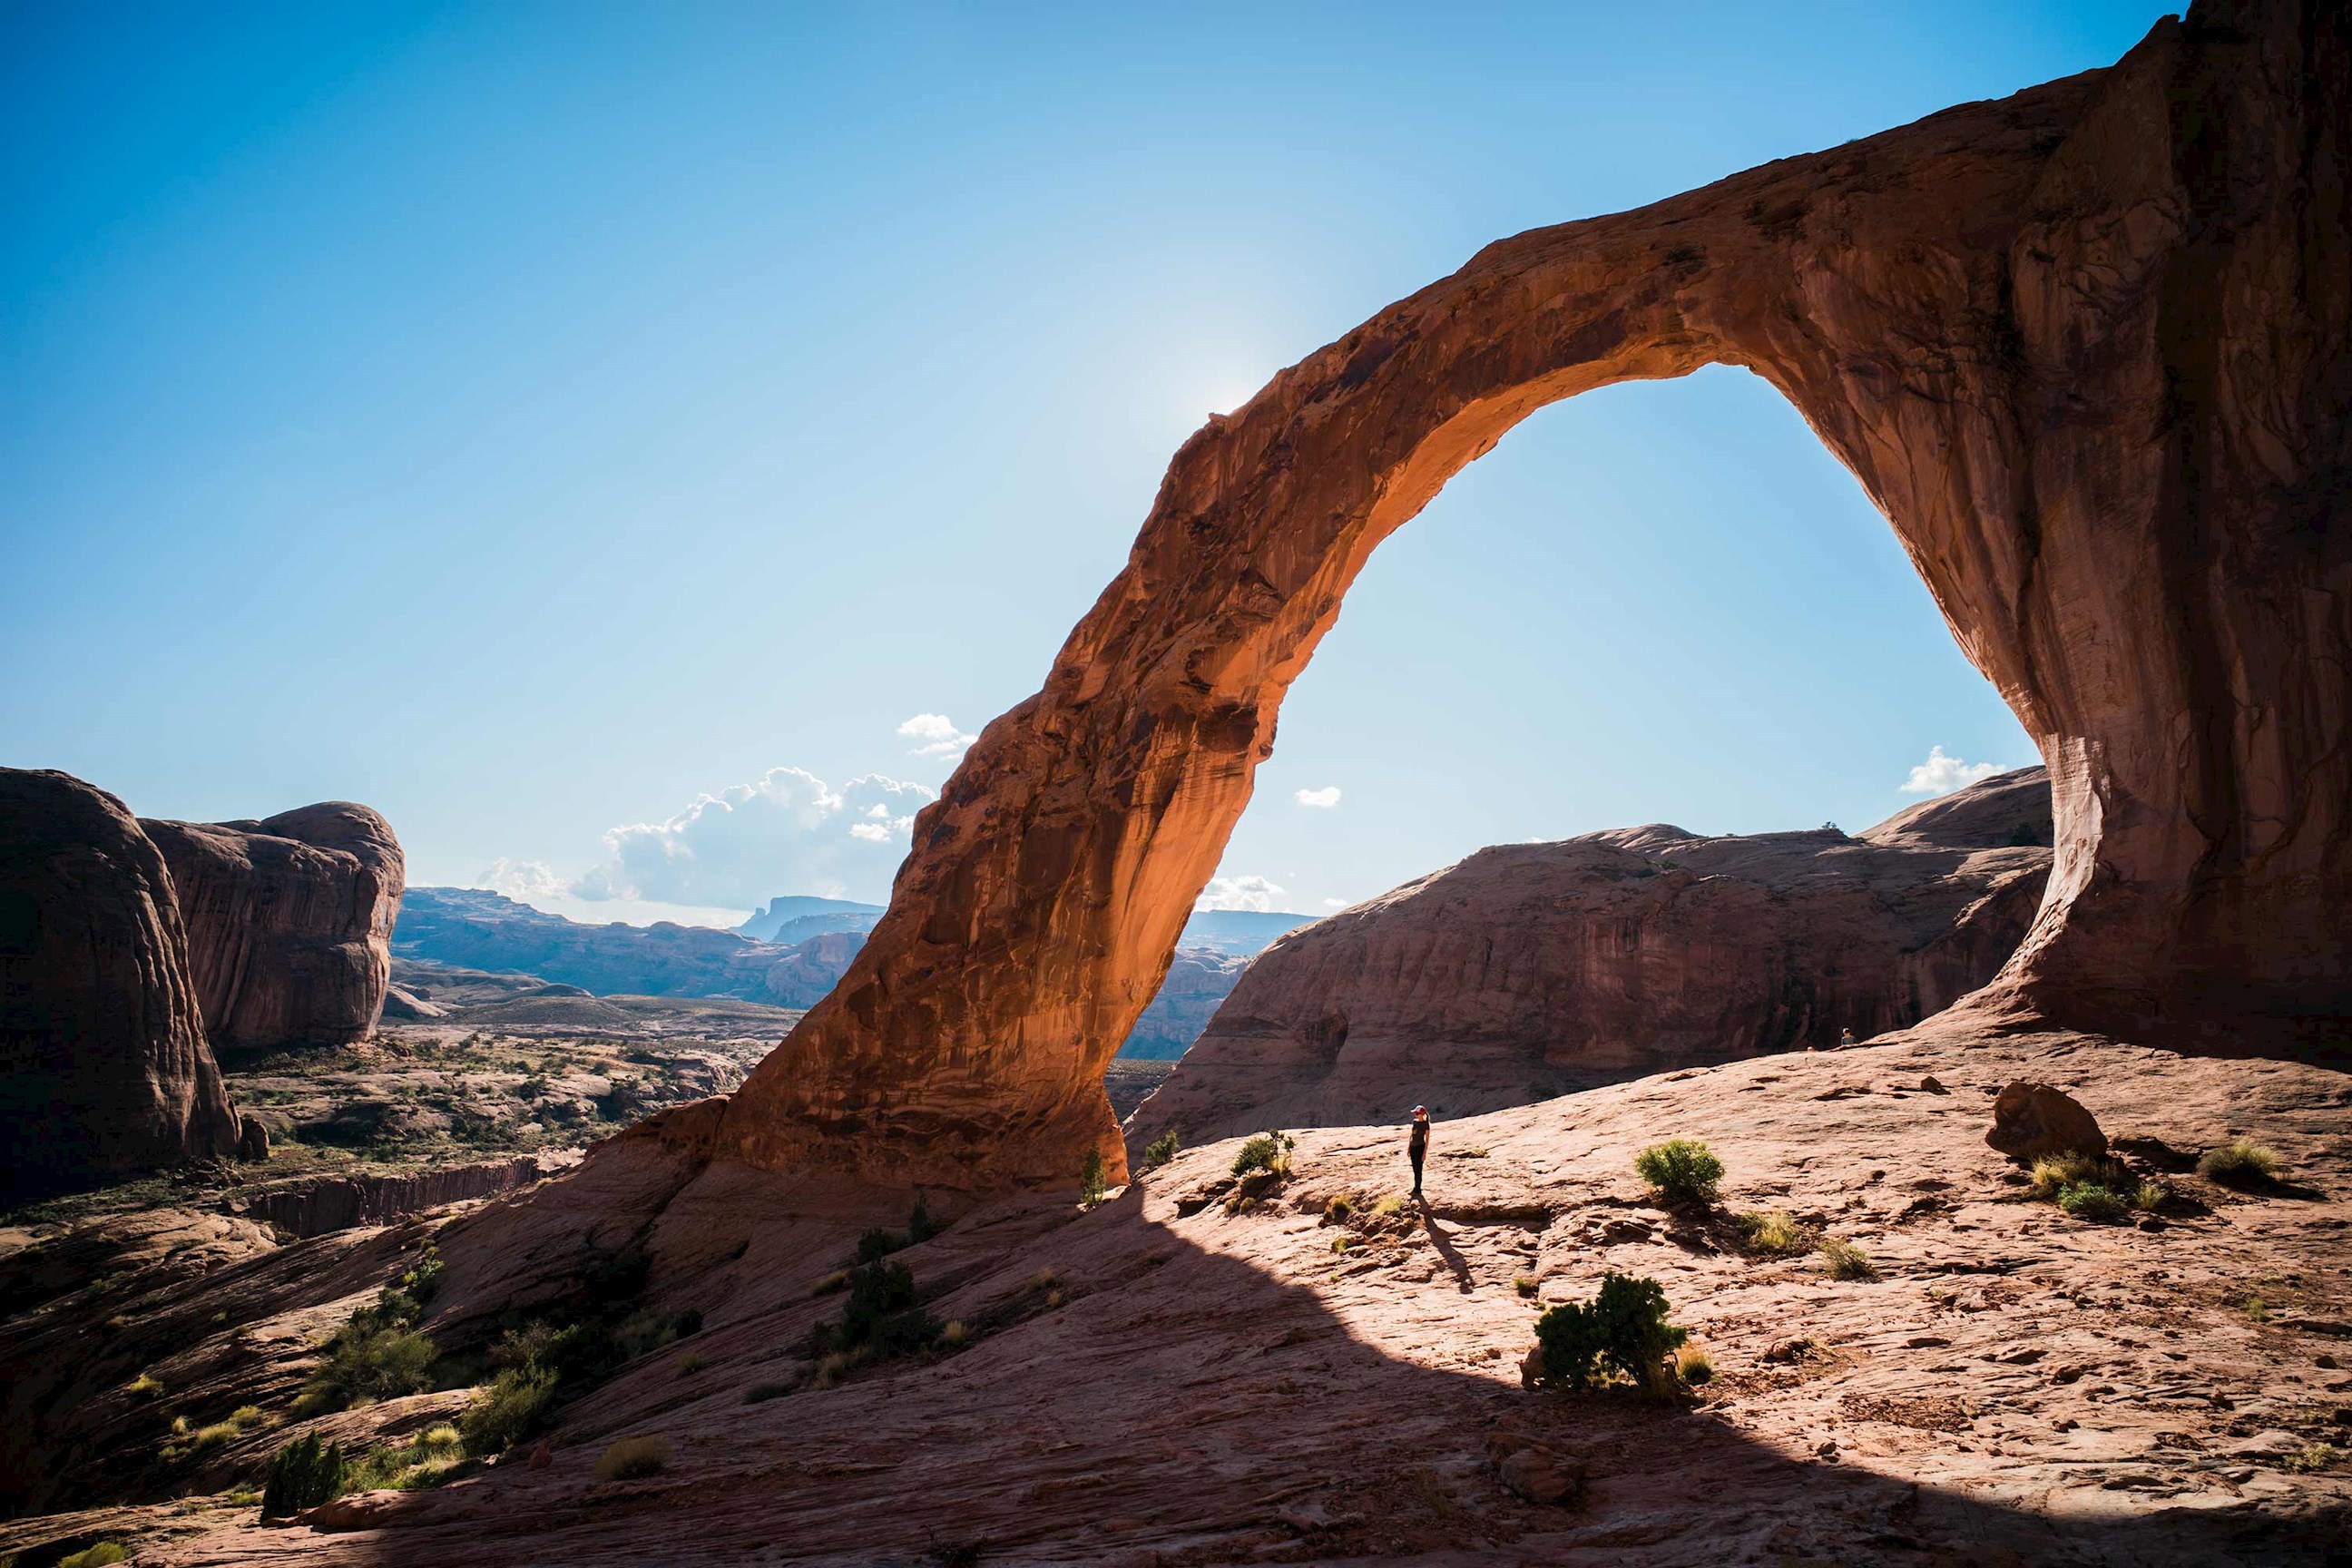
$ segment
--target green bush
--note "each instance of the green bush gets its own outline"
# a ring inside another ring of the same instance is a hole
[[[1665,1360],[1687,1339],[1686,1331],[1667,1322],[1668,1304],[1662,1287],[1654,1279],[1610,1272],[1604,1274],[1596,1299],[1589,1304],[1568,1303],[1548,1310],[1536,1323],[1539,1363],[1532,1380],[1540,1386],[1588,1387],[1622,1374],[1650,1392],[1664,1393],[1672,1387]]]
[[[2039,1158],[2032,1165],[2029,1182],[2029,1194],[2043,1201],[2057,1201],[2068,1188],[2092,1184],[2117,1193],[2134,1184],[2129,1171],[2117,1161],[2076,1151]]]
[[[1106,1163],[1099,1149],[1089,1149],[1083,1161],[1079,1179],[1079,1202],[1083,1206],[1091,1207],[1103,1202],[1107,1194],[1107,1177]]]
[[[908,1232],[909,1245],[919,1245],[948,1228],[932,1218],[929,1212],[925,1199],[919,1194],[913,1203],[908,1218]]]
[[[2101,1184],[2083,1183],[2064,1187],[2057,1198],[2058,1206],[2070,1215],[2095,1223],[2115,1223],[2129,1217],[2130,1205],[2124,1197]]]
[[[284,1518],[341,1495],[345,1479],[345,1458],[340,1443],[322,1445],[314,1433],[285,1445],[271,1458],[261,1504],[263,1519]]]
[[[1165,1164],[1174,1158],[1180,1148],[1179,1134],[1172,1130],[1146,1146],[1142,1153],[1141,1169],[1147,1172]]]
[[[297,1415],[345,1409],[362,1400],[382,1399],[424,1391],[431,1386],[430,1370],[438,1354],[431,1339],[420,1331],[368,1321],[369,1313],[363,1309],[329,1343],[326,1359],[312,1373],[294,1405]]]
[[[2275,1151],[2245,1138],[2239,1138],[2206,1152],[2198,1163],[2199,1174],[2222,1184],[2242,1187],[2260,1187],[2278,1182],[2285,1167]]]
[[[647,1436],[620,1439],[610,1445],[599,1458],[594,1468],[599,1479],[610,1481],[645,1478],[658,1474],[666,1468],[672,1456],[672,1446],[664,1438]]]
[[[108,1568],[126,1562],[130,1553],[116,1542],[104,1541],[59,1560],[57,1568]]]
[[[555,1395],[558,1380],[554,1373],[533,1363],[506,1368],[487,1388],[478,1392],[459,1418],[458,1427],[465,1452],[473,1457],[486,1457],[504,1452],[538,1430]]]
[[[1283,1131],[1276,1130],[1255,1135],[1246,1140],[1237,1153],[1232,1168],[1232,1174],[1239,1178],[1261,1171],[1276,1176],[1288,1175],[1291,1170],[1290,1155],[1296,1145],[1296,1140]]]
[[[810,1348],[814,1354],[861,1351],[885,1356],[912,1353],[932,1345],[940,1335],[940,1325],[916,1306],[917,1292],[912,1274],[903,1264],[877,1262],[849,1271],[847,1298],[840,1319],[835,1323],[819,1323],[811,1331]]]
[[[1725,1170],[1721,1163],[1701,1141],[1674,1139],[1640,1152],[1634,1163],[1636,1172],[1661,1199],[1670,1205],[1697,1205],[1714,1202]]]

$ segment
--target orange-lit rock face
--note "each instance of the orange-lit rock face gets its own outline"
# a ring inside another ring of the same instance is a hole
[[[1968,654],[2014,707],[2052,768],[2059,851],[2042,915],[2002,976],[1966,1006],[2154,1037],[2238,1039],[2258,1023],[2324,1048],[2343,1038],[2352,974],[2351,536],[2339,524],[2352,475],[2351,42],[2323,6],[2211,6],[2158,27],[2118,66],[1740,175],[1651,207],[1508,238],[1281,374],[1234,416],[1213,419],[1179,451],[1128,563],[1066,642],[1042,691],[992,724],[917,828],[889,909],[846,976],[731,1100],[717,1144],[759,1163],[846,1167],[879,1179],[979,1186],[1070,1180],[1089,1146],[1121,1163],[1099,1073],[1151,993],[1272,745],[1278,708],[1373,548],[1531,410],[1596,386],[1745,364],[1784,393],[1886,512]]]

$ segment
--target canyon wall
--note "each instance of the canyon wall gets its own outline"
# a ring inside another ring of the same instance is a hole
[[[1781,390],[1885,513],[1968,656],[2011,703],[2052,770],[2057,846],[2050,892],[2034,928],[1994,984],[1963,1005],[1979,1022],[2057,1024],[2200,1047],[2341,1056],[2352,1017],[2352,531],[2339,526],[2352,479],[2352,50],[2340,5],[2204,4],[2158,25],[2117,65],[1744,174],[1650,206],[1507,238],[1280,374],[1239,411],[1213,418],[1177,453],[1127,563],[1065,643],[1041,691],[991,723],[918,824],[888,910],[844,979],[730,1101],[709,1148],[758,1164],[978,1188],[1069,1182],[1088,1148],[1124,1168],[1100,1074],[1153,993],[1274,742],[1277,710],[1373,548],[1533,409],[1601,385],[1738,363]]]
[[[1919,1022],[1992,979],[2034,922],[2049,873],[2050,790],[2045,771],[2035,768],[1986,781],[1851,838],[1835,829],[1706,838],[1664,825],[1496,847],[1286,936],[1257,958],[1192,1048],[1127,1124],[1131,1147],[1176,1130],[1188,1145],[1277,1126],[1349,1125],[1398,1120],[1423,1102],[1440,1119],[1475,1114],[1654,1072],[1804,1047],[1824,1047]]]
[[[388,823],[375,811],[352,803],[331,802],[302,807],[262,820],[209,824],[149,820],[142,825],[170,868],[188,942],[189,963],[209,1037],[216,1050],[352,1041],[366,1037],[379,1020],[389,982],[390,940],[405,882],[403,852]]]
[[[162,858],[120,800],[61,773],[0,768],[0,1206],[128,1172],[236,1152],[240,1126],[205,1037],[171,879]]]

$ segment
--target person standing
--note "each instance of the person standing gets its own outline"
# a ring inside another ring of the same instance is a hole
[[[1423,1169],[1430,1136],[1430,1124],[1426,1107],[1418,1105],[1413,1108],[1408,1151],[1413,1174],[1412,1197],[1418,1201],[1422,1197]]]

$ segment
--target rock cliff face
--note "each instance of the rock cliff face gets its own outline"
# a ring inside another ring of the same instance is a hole
[[[1173,956],[1165,982],[1117,1054],[1122,1058],[1167,1059],[1182,1056],[1200,1037],[1240,980],[1250,961],[1241,956],[1208,949],[1179,948]]]
[[[62,773],[0,768],[0,1203],[14,1204],[111,1174],[236,1152],[240,1128],[207,1042],[188,967],[173,884],[160,855],[119,800]]]
[[[992,722],[917,824],[890,908],[845,978],[731,1100],[712,1149],[755,1163],[975,1187],[1066,1182],[1088,1147],[1123,1163],[1101,1070],[1153,993],[1273,742],[1278,709],[1374,547],[1533,409],[1598,386],[1736,363],[1779,387],[1886,513],[1967,653],[2016,710],[2053,772],[2057,849],[2052,893],[2029,939],[1973,1008],[2019,1028],[2037,1019],[2185,1043],[2341,1050],[2352,1016],[2352,530],[2341,526],[2352,461],[2352,44],[2332,5],[2198,4],[2184,22],[2167,17],[2117,65],[1741,174],[1651,206],[1508,238],[1282,374],[1234,415],[1214,417],[1178,452],[1125,568],[1068,638],[1040,692]]]
[[[2048,775],[2038,767],[1985,782],[1851,838],[1832,829],[1706,839],[1664,825],[1484,849],[1457,865],[1293,933],[1258,957],[1201,1038],[1128,1125],[1131,1145],[1176,1129],[1189,1144],[1276,1127],[1356,1124],[1394,1120],[1423,1102],[1440,1118],[1476,1114],[1644,1074],[1837,1041],[1843,1027],[1863,1037],[1916,1023],[1990,980],[2034,922],[2052,855],[2031,842],[2049,823]]]
[[[388,823],[370,807],[332,801],[299,808],[264,820],[206,824],[151,820],[142,824],[170,868],[187,938],[189,963],[209,1037],[216,1048],[347,1043],[363,1037],[376,1026],[388,987],[391,935],[405,883],[402,850]]]

